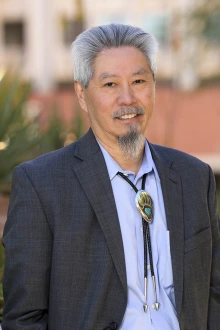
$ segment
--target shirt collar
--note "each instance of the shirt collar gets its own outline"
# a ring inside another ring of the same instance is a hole
[[[118,171],[126,173],[126,171],[123,171],[119,165],[106,150],[99,142],[97,139],[97,141],[103,154],[107,168],[109,174],[110,180],[112,180],[118,172]]]
[[[148,142],[145,139],[145,150],[141,167],[140,168],[135,179],[136,180],[137,180],[144,175],[142,174],[149,173],[153,170],[158,181],[159,180],[160,181],[159,175],[152,157]],[[103,154],[106,164],[110,179],[111,180],[115,177],[118,172],[119,171],[125,174],[134,174],[134,173],[130,171],[123,171],[119,165],[106,150],[100,143],[97,139],[97,141]]]

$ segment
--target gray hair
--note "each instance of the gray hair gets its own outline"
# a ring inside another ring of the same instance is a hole
[[[155,77],[156,69],[156,55],[158,48],[158,44],[155,38],[150,34],[145,32],[140,28],[127,25],[117,24],[111,24],[91,28],[81,33],[72,44],[73,67],[74,71],[74,80],[80,82],[84,88],[87,88],[90,81],[93,75],[93,69],[95,60],[99,53],[105,49],[116,48],[126,46],[134,47],[141,51],[145,55],[154,78]]]

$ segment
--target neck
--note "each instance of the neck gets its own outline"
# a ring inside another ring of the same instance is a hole
[[[144,145],[143,145],[137,158],[133,158],[131,157],[129,158],[125,156],[121,150],[119,145],[113,147],[99,140],[100,143],[111,156],[119,165],[122,169],[123,170],[131,171],[135,173],[135,175],[137,174],[141,166],[144,152]]]

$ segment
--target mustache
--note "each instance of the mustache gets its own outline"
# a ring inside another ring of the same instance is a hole
[[[141,108],[132,106],[128,107],[123,107],[113,113],[112,116],[113,119],[121,116],[126,115],[132,114],[139,115],[139,114],[144,115],[145,111]]]

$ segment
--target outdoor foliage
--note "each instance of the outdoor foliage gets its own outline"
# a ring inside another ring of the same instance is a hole
[[[39,142],[38,128],[36,123],[26,119],[24,112],[24,105],[30,93],[30,85],[21,83],[18,77],[16,76],[5,75],[0,82],[0,160],[0,183],[3,190],[7,188],[11,173],[14,167],[22,161],[31,157],[33,149]]]
[[[42,133],[42,139],[39,144],[38,149],[38,154],[43,154],[61,148],[66,145],[76,140],[81,137],[84,131],[83,122],[80,109],[77,110],[71,122],[67,125],[61,120],[59,108],[55,104],[52,109],[51,114],[49,118],[49,123],[48,127],[44,133]]]
[[[42,154],[62,147],[66,144],[78,139],[82,135],[83,127],[81,116],[78,111],[71,124],[68,125],[68,129],[59,117],[59,110],[55,104],[50,115],[47,119],[47,128],[43,130],[40,124],[40,114],[32,109],[28,102],[31,90],[30,85],[21,82],[18,76],[6,74],[0,82],[0,169],[0,192],[6,193],[10,192],[12,174],[14,167],[24,161],[32,159]]]

